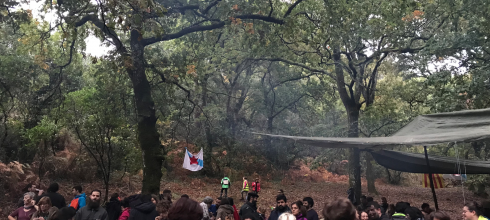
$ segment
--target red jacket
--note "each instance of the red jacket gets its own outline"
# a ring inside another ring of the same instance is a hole
[[[253,182],[252,185],[252,191],[260,192],[260,182]]]
[[[235,205],[233,205],[234,211],[233,216],[234,214],[234,219],[237,220],[238,219],[239,220],[240,218]]]
[[[125,220],[129,219],[130,213],[130,208],[125,208],[122,213],[118,220]]]

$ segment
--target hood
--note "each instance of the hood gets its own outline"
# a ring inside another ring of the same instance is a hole
[[[221,205],[220,204],[219,209],[225,209],[223,210],[229,214],[232,214],[234,211],[233,207],[231,205],[225,204],[226,205]]]
[[[131,202],[131,207],[141,212],[146,213],[150,213],[154,211],[156,211],[156,206],[152,202],[148,202],[144,203],[139,200],[138,200]]]
[[[86,196],[85,193],[81,193],[80,195],[75,196],[75,198],[85,197]]]

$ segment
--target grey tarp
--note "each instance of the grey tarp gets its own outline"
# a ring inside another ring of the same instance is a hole
[[[371,152],[377,163],[387,168],[394,170],[413,173],[427,173],[428,169],[426,162],[425,155],[423,154],[385,150]],[[490,162],[486,161],[459,160],[460,165],[455,157],[429,156],[431,171],[432,173],[445,174],[455,174],[459,173],[468,174],[490,174]],[[458,170],[459,167],[462,170]]]
[[[411,122],[405,126],[393,135],[388,137],[354,138],[306,137],[296,136],[276,135],[257,133],[253,134],[265,135],[273,137],[285,138],[294,140],[298,143],[322,147],[335,148],[343,148],[352,147],[367,148],[388,146],[401,145],[431,145],[452,142],[466,142],[480,140],[490,138],[490,109],[482,109],[478,110],[471,110],[443,113],[424,115],[418,116]]]

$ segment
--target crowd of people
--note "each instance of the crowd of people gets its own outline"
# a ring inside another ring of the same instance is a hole
[[[314,207],[314,200],[310,197],[306,197],[299,201],[289,202],[283,190],[279,190],[276,199],[276,203],[268,217],[266,207],[258,207],[260,184],[257,179],[252,185],[252,192],[249,188],[247,179],[243,177],[242,197],[245,203],[238,210],[232,198],[227,196],[227,190],[222,190],[225,194],[215,199],[207,195],[200,203],[192,199],[186,194],[182,195],[177,201],[173,202],[172,192],[168,189],[157,195],[137,194],[121,199],[117,193],[112,194],[108,202],[101,204],[102,191],[93,189],[87,196],[80,185],[72,188],[73,199],[68,205],[64,197],[58,193],[59,187],[57,183],[51,184],[46,192],[37,189],[35,184],[29,185],[25,194],[19,201],[18,208],[8,216],[9,220],[134,220],[319,220],[320,218]],[[358,204],[355,198],[350,196],[346,198],[338,198],[326,203],[321,213],[324,220],[450,220],[449,216],[441,211],[435,211],[426,203],[422,204],[420,209],[407,202],[398,202],[394,204],[389,204],[386,198],[382,197],[380,204],[371,197],[362,196]],[[464,205],[462,212],[463,220],[489,220],[486,216],[490,216],[490,208],[482,208],[476,201]],[[221,180],[222,189],[229,189],[231,182],[228,178]]]

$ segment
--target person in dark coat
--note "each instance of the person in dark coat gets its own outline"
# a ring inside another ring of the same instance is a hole
[[[156,210],[156,206],[155,204],[151,202],[151,195],[146,195],[143,194],[136,196],[130,203],[131,210],[129,220],[155,220],[155,218],[160,215],[159,214]]]
[[[218,209],[216,219],[226,220],[226,217],[229,216],[233,216],[234,212],[234,210],[232,206],[230,205],[229,200],[228,198],[223,198],[221,201],[220,205]]]
[[[368,208],[368,212],[367,210],[369,220],[389,220],[390,218],[385,214],[383,214],[381,205],[378,205],[380,204],[376,202],[372,202],[370,208]]]
[[[53,206],[58,208],[59,209],[60,209],[67,206],[66,203],[65,198],[61,195],[58,193],[59,187],[58,183],[51,183],[47,190],[47,193],[45,193],[41,196],[36,199],[36,204],[38,203],[41,198],[45,196],[49,197]]]
[[[193,200],[188,198],[183,197],[176,201],[176,202],[170,209],[168,213],[168,220],[198,220],[203,218],[203,210],[199,203]],[[218,218],[215,219],[218,220]],[[221,219],[224,220],[226,219]]]
[[[119,216],[120,216],[122,211],[121,208],[122,205],[120,201],[119,200],[119,194],[115,193],[113,194],[112,194],[110,199],[108,203],[107,202],[105,208],[108,214],[108,220],[118,220]]]
[[[259,196],[256,193],[252,192],[248,194],[248,199],[246,203],[240,208],[239,215],[242,219],[246,216],[253,216],[256,218],[260,218],[259,214],[257,211],[257,200]]]
[[[276,208],[272,211],[268,220],[278,220],[279,216],[284,213],[289,212],[290,214],[291,210],[287,204],[287,199],[285,195],[283,194],[279,194],[276,198],[277,205]]]
[[[100,190],[93,190],[90,194],[87,205],[83,207],[76,212],[75,220],[92,220],[94,219],[107,220],[108,215],[106,211],[100,204],[100,199],[102,195],[102,194]]]
[[[51,220],[72,220],[73,218],[76,214],[76,210],[72,207],[65,207],[63,208],[58,210],[54,216],[53,215],[53,219],[48,219]]]
[[[303,204],[306,208],[307,210],[307,214],[306,218],[309,220],[319,220],[318,214],[313,208],[314,202],[312,198],[310,197],[305,197],[303,200]]]

